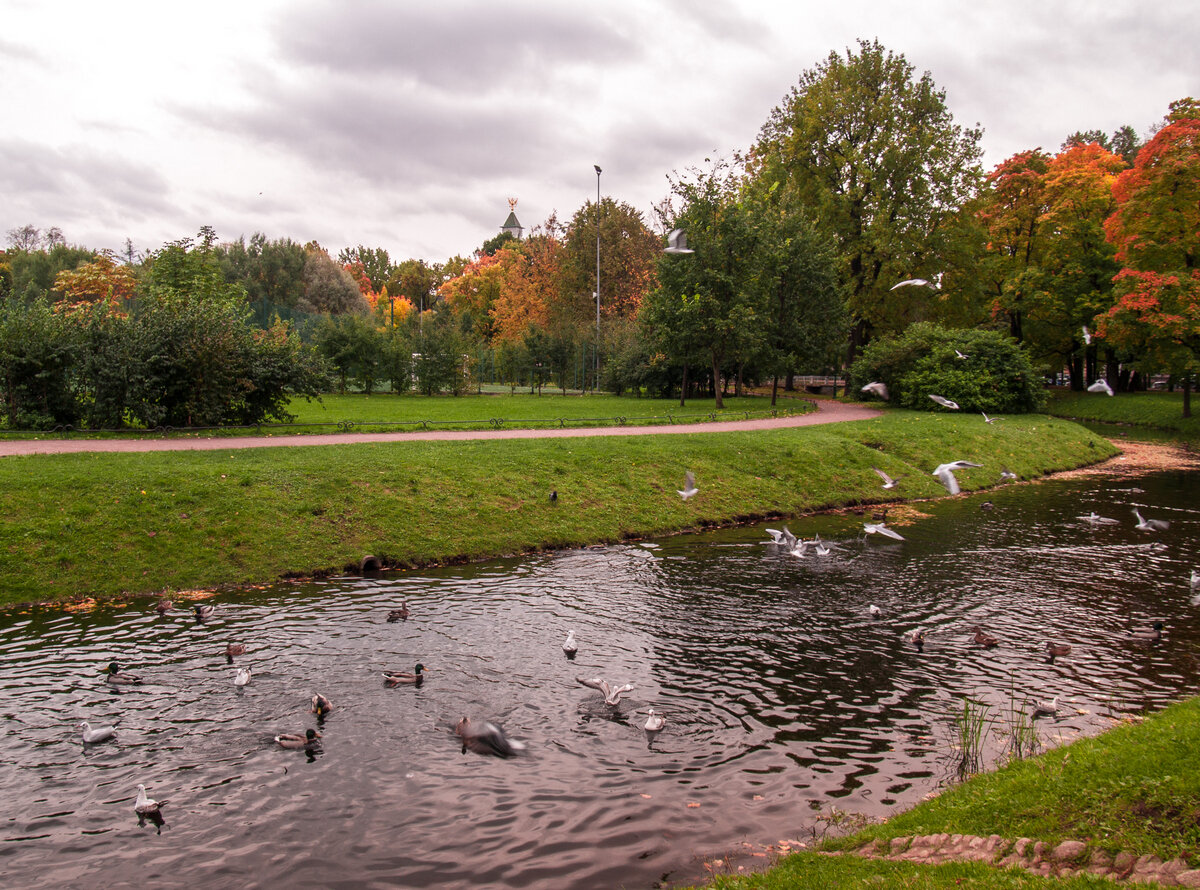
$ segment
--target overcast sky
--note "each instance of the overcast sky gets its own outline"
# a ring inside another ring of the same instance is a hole
[[[434,262],[469,252],[497,233],[515,196],[519,220],[529,229],[556,212],[564,221],[596,194],[595,163],[602,167],[601,192],[640,210],[652,225],[651,206],[669,193],[667,175],[746,148],[804,71],[862,39],[877,39],[943,88],[956,123],[982,126],[987,168],[1028,147],[1056,150],[1069,132],[1132,125],[1143,137],[1176,98],[1200,95],[1200,4],[1192,0],[936,0],[893,3],[882,0],[607,0],[603,2],[419,0],[208,0],[204,3],[0,0],[0,235],[18,226],[59,227],[72,244],[120,249],[127,237],[142,251],[213,226],[223,241],[263,231],[270,239],[317,240],[334,254],[346,246],[384,247],[395,262],[412,256]]]

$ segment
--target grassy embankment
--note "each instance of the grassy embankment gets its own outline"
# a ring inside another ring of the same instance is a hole
[[[1051,391],[1046,411],[1052,415],[1085,421],[1131,425],[1169,431],[1179,434],[1181,438],[1191,440],[1200,438],[1200,394],[1193,394],[1194,411],[1198,413],[1191,418],[1182,418],[1183,393],[1152,392],[1119,393],[1110,398],[1102,394]]]
[[[1200,747],[1200,698],[1174,704],[1139,724],[1123,724],[1098,737],[1083,739],[1027,760],[1017,761],[994,773],[980,775],[855,836],[826,843],[826,849],[853,849],[869,840],[945,833],[1043,840],[1053,844],[1064,839],[1082,840],[1111,854],[1126,850],[1167,860],[1182,856],[1194,866],[1200,861],[1200,773],[1195,768],[1195,756]],[[979,864],[919,865],[802,853],[789,856],[769,873],[741,878],[718,878],[709,886],[731,890],[735,888],[867,887],[890,886],[941,888],[968,884],[982,888],[1112,886],[1100,878],[1043,879]]]
[[[402,566],[617,540],[774,515],[791,515],[842,504],[888,500],[871,466],[908,477],[899,491],[906,499],[945,495],[929,471],[943,461],[967,457],[985,465],[961,478],[965,489],[993,485],[1006,465],[1026,479],[1113,455],[1111,444],[1070,423],[1041,416],[1008,417],[988,426],[979,417],[893,411],[876,420],[772,431],[576,439],[393,443],[197,452],[36,456],[0,459],[0,603],[125,595],[265,582],[285,574],[344,568],[371,552]],[[675,492],[688,468],[695,472],[701,494],[684,503]]]

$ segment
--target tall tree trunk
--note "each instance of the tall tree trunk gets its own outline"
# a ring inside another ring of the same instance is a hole
[[[744,363],[739,362],[737,368],[735,387],[735,397],[740,398],[744,395],[743,383],[743,373]]]
[[[771,404],[772,408],[776,406],[777,396],[779,381],[779,375],[776,373],[773,377],[772,387]]]
[[[683,368],[681,386],[681,390],[680,407],[684,407],[687,394],[688,378],[688,367],[685,361]]]
[[[1191,373],[1189,372],[1184,376],[1183,387],[1183,418],[1189,418],[1192,416],[1191,411]]]
[[[715,408],[719,410],[724,408],[722,391],[723,385],[720,376],[720,364],[719,359],[716,353],[712,351],[711,355],[712,363],[713,385],[715,396]]]

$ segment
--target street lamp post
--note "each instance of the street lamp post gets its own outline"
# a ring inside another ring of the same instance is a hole
[[[595,391],[598,391],[600,332],[600,177],[602,170],[600,166],[594,165],[597,178],[596,222],[597,226],[596,245],[596,287],[595,291],[596,303],[596,331],[594,377],[593,383]]]

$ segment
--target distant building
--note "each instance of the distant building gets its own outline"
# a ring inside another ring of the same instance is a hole
[[[521,239],[523,232],[523,228],[519,222],[515,214],[516,198],[509,198],[510,212],[507,218],[501,227],[501,231],[510,234],[516,239]]]

